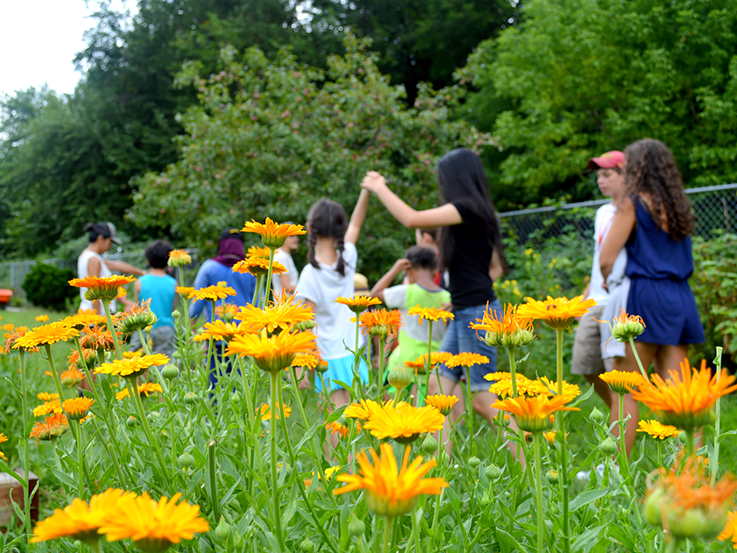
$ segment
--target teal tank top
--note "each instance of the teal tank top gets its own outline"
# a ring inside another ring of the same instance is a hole
[[[170,276],[158,276],[147,274],[140,278],[141,287],[139,297],[140,302],[151,299],[151,309],[157,317],[158,321],[153,327],[174,326],[172,312],[176,290],[176,280]]]

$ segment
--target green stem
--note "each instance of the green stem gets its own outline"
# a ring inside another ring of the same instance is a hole
[[[83,432],[82,428],[81,421],[76,421],[74,425],[77,430],[76,434],[76,438],[78,449],[78,488],[79,498],[84,499],[83,474],[84,473],[83,466],[83,452],[84,448],[83,439]]]
[[[144,333],[141,329],[137,329],[137,333],[141,342],[143,351],[144,350],[145,355],[150,355],[151,353],[148,341],[145,337]]]
[[[626,433],[626,423],[623,411],[624,399],[624,394],[618,394],[619,416],[619,421],[618,421],[620,432],[620,457],[623,461],[624,477],[628,478],[630,474],[629,467],[628,454],[627,454],[625,437]]]
[[[172,481],[158,442],[155,438],[148,423],[137,383],[137,378],[126,378],[129,389],[129,393],[132,398],[140,419],[141,424],[147,436],[148,440],[154,451],[161,470],[161,476],[163,481],[169,486]]]
[[[569,502],[567,455],[566,432],[564,415],[562,411],[558,411],[555,420],[556,430],[560,436],[559,449],[560,457],[559,480],[562,504],[562,534],[564,550],[565,553],[570,553],[570,539]],[[562,396],[563,388],[563,349],[564,329],[556,329],[556,363],[557,385],[557,394]]]
[[[24,525],[26,532],[26,539],[27,549],[30,549],[31,525],[30,509],[31,503],[29,484],[29,449],[28,445],[29,437],[28,421],[29,417],[29,412],[27,396],[27,386],[25,362],[25,350],[21,349],[20,354],[21,387],[22,397],[22,420],[23,442],[23,457],[22,461],[23,479],[22,485],[24,496]]]
[[[516,378],[516,370],[515,351],[515,347],[506,348],[509,359],[512,387],[513,398],[519,397],[518,396]]]
[[[393,525],[394,519],[393,517],[386,516],[385,521],[383,532],[381,549],[382,553],[389,553],[391,546],[391,533]]]
[[[671,539],[667,541],[666,542],[665,553],[675,553],[679,550],[680,546],[680,540],[677,540],[671,537]]]
[[[720,438],[721,430],[721,419],[720,398],[717,398],[716,405],[716,415],[715,428],[714,447],[713,458],[710,463],[711,475],[711,487],[715,485],[719,469]],[[716,356],[714,360],[717,384],[719,383],[721,375],[722,359],[723,347],[716,347]]]
[[[253,298],[252,302],[252,305],[258,306],[260,289],[261,289],[262,278],[264,278],[262,276],[258,276]]]
[[[472,401],[470,383],[470,367],[466,367],[466,391],[467,389],[466,398],[466,410],[467,424],[469,433],[470,445],[470,454],[475,456],[475,441],[473,429],[473,418],[474,416],[472,408]]]
[[[103,307],[105,312],[108,328],[112,336],[115,348],[117,359],[123,359],[122,351],[115,327],[113,323],[110,308],[110,303],[102,300]]]
[[[543,549],[544,533],[543,506],[541,466],[540,439],[540,433],[536,431],[533,435],[533,440],[535,463],[535,472],[536,478],[535,483],[536,487],[537,515],[537,553],[542,553]]]
[[[271,446],[270,457],[270,463],[272,482],[272,495],[274,514],[274,521],[275,531],[279,546],[281,551],[286,551],[283,539],[281,525],[280,502],[278,487],[277,465],[276,458],[276,404],[278,393],[277,389],[280,383],[279,377],[279,373],[274,372],[270,372],[270,390],[271,394],[270,399],[270,442]],[[273,259],[273,249],[271,258]]]
[[[217,363],[216,361],[215,367],[211,368],[212,363],[212,359],[214,352],[214,340],[212,336],[210,336],[208,344],[208,351],[206,368],[205,391],[206,394],[211,388],[210,381],[210,376],[212,372],[218,370]]]
[[[642,375],[648,383],[649,379],[646,371],[640,359],[639,355],[635,346],[634,338],[629,337],[629,342],[632,351],[637,363]]]
[[[384,387],[384,380],[385,382],[384,373],[384,349],[385,345],[383,339],[379,338],[379,371],[380,379],[378,399],[379,403],[383,403]]]
[[[274,248],[270,248],[269,269],[267,278],[267,282],[265,290],[264,303],[264,307],[268,305],[271,293],[271,283],[275,250]]]
[[[217,483],[216,460],[215,452],[216,448],[216,441],[213,439],[208,442],[208,458],[211,502],[213,508],[214,520],[220,520],[219,499]]]
[[[691,458],[694,454],[694,429],[685,429],[686,439],[685,447],[687,459]]]
[[[433,321],[429,320],[428,322],[429,326],[428,351],[425,366],[426,377],[425,378],[425,388],[424,395],[426,396],[429,391],[429,384],[431,368],[432,339]],[[418,398],[419,398],[421,390],[418,389]],[[439,375],[438,380],[439,382]],[[418,387],[419,389],[419,382]]]
[[[95,553],[100,553],[101,549],[100,551],[99,541],[94,541],[92,542],[88,542],[88,544],[91,550]]]
[[[252,441],[254,452],[259,468],[259,475],[265,474],[259,439],[260,430],[253,431],[253,426],[256,421],[256,416],[251,396],[251,392],[246,375],[246,369],[241,358],[238,358],[243,385],[243,395],[246,399],[247,415],[246,427],[249,431],[248,435]],[[254,389],[257,387],[254,382]]]
[[[419,527],[417,521],[417,513],[414,509],[410,514],[412,522],[412,533],[414,537],[415,553],[422,553],[421,550],[419,538]],[[410,546],[408,540],[407,550],[409,551]]]

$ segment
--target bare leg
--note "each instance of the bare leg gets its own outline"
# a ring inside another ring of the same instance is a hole
[[[593,386],[595,391],[601,398],[605,403],[611,412],[612,406],[612,394],[610,389],[608,385],[600,379],[599,375],[588,374],[584,376],[588,382]]]

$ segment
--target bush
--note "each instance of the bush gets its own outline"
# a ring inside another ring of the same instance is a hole
[[[70,269],[61,269],[53,265],[40,262],[31,268],[23,282],[22,287],[31,303],[37,306],[55,311],[64,311],[67,306],[67,300],[72,301],[77,294],[77,289],[69,286],[68,281],[76,276]]]

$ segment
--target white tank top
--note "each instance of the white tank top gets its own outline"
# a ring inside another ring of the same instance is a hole
[[[106,277],[112,275],[103,258],[98,254],[90,250],[85,249],[78,258],[78,274],[79,278],[84,278],[89,275],[88,263],[92,257],[96,257],[101,262],[100,277]],[[85,298],[86,288],[80,288],[81,302],[80,309],[94,309],[93,303]],[[111,312],[115,313],[115,303],[114,300],[111,304]]]

